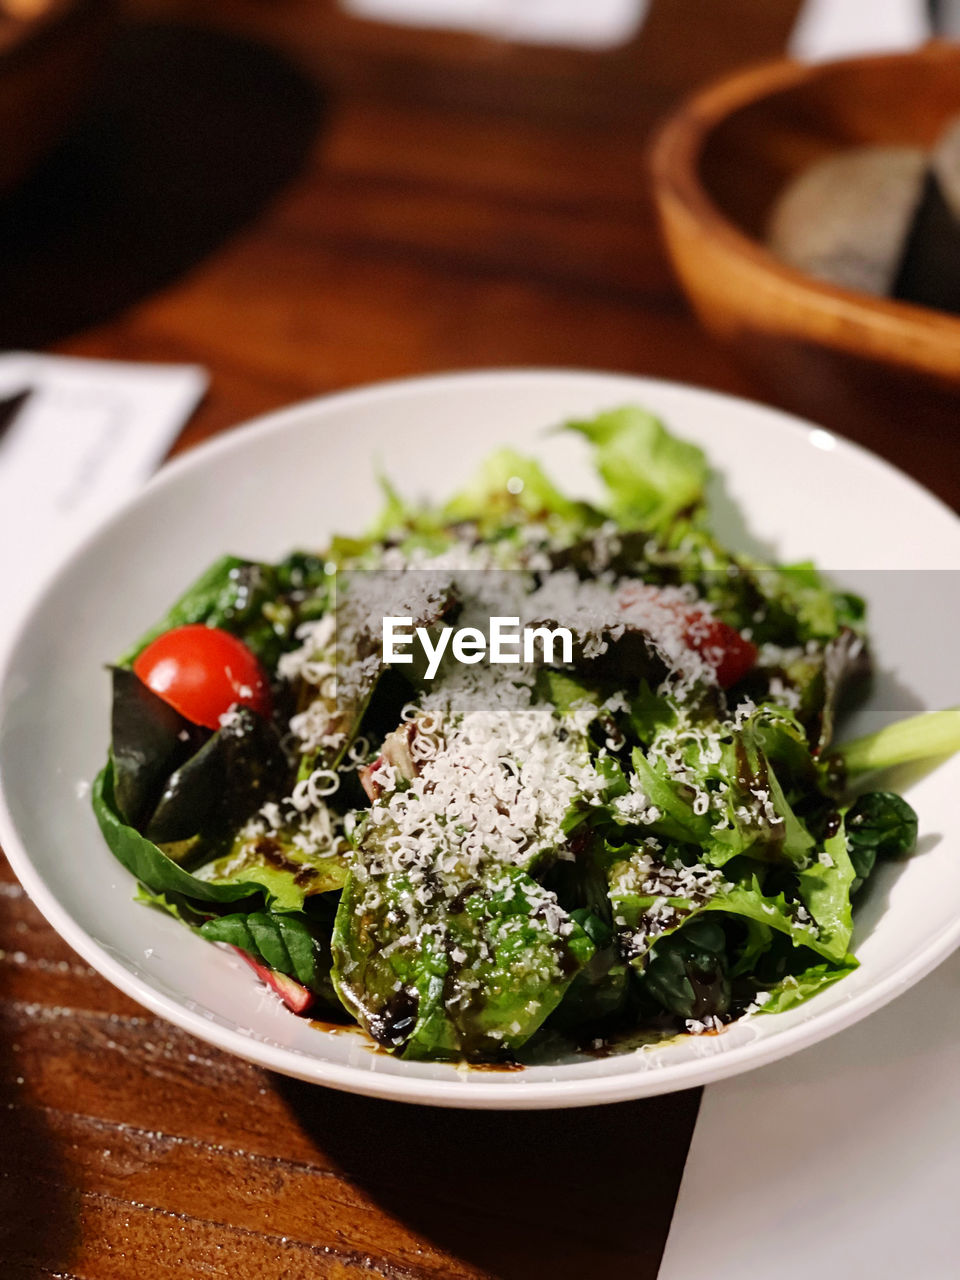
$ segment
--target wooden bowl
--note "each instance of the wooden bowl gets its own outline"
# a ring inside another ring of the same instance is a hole
[[[0,193],[13,187],[62,135],[92,79],[112,14],[112,0],[0,0]]]
[[[960,114],[960,48],[934,43],[914,53],[860,58],[812,67],[787,60],[759,66],[718,82],[693,97],[663,126],[655,142],[652,157],[655,195],[668,249],[680,280],[705,327],[734,347],[741,360],[775,388],[790,406],[809,413],[822,409],[824,382],[844,380],[848,393],[886,392],[890,372],[952,393],[960,387],[960,318],[918,306],[872,297],[826,284],[782,264],[765,248],[763,238],[773,202],[786,183],[813,162],[845,148],[874,143],[932,145],[949,119]]]

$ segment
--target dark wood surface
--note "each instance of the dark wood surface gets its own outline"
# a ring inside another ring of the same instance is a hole
[[[633,46],[605,55],[505,47],[489,41],[354,24],[322,0],[205,0],[141,3],[119,35],[76,134],[0,210],[0,345],[42,346],[89,356],[200,361],[212,371],[211,393],[180,441],[183,449],[254,414],[306,396],[375,379],[461,367],[544,364],[639,371],[788,403],[790,386],[760,388],[699,330],[672,280],[654,225],[644,158],[653,125],[690,88],[724,69],[781,50],[797,4],[781,0],[660,0]],[[551,1114],[444,1113],[353,1098],[277,1078],[213,1051],[145,1013],[80,962],[41,919],[4,867],[0,872],[0,1274],[7,1280],[47,1276],[100,1280],[339,1277],[655,1277],[699,1100],[694,1092],[633,1105]],[[956,502],[960,447],[937,427],[936,449],[915,447],[927,407],[919,392],[899,429],[862,407],[840,378],[815,389],[823,422],[882,450]]]

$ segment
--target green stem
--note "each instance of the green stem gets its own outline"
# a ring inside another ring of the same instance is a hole
[[[841,746],[836,752],[845,764],[849,775],[884,769],[911,761],[932,757],[949,755],[960,749],[960,706],[945,710],[924,714],[903,720]]]

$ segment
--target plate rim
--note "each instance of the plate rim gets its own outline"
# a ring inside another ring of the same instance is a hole
[[[335,1063],[256,1039],[203,1016],[131,972],[75,922],[35,867],[10,813],[4,781],[0,774],[0,843],[19,882],[46,920],[89,965],[137,1003],[198,1038],[255,1065],[316,1084],[380,1099],[464,1109],[545,1109],[611,1104],[692,1088],[755,1069],[813,1045],[850,1026],[899,996],[943,962],[960,944],[960,918],[931,938],[925,947],[898,970],[845,1003],[766,1040],[750,1042],[667,1068],[637,1068],[606,1076],[525,1084],[522,1079],[470,1080],[468,1067],[457,1081],[426,1080]],[[242,449],[248,439],[278,433],[307,414],[448,386],[467,388],[472,383],[534,380],[608,383],[613,380],[690,395],[768,416],[784,429],[806,436],[824,427],[775,407],[701,386],[627,372],[523,367],[459,371],[391,379],[312,397],[256,417],[209,438],[163,465],[149,482],[97,524],[59,559],[36,589],[0,659],[0,700],[7,685],[17,652],[51,589],[90,545],[137,507],[147,494],[175,483],[180,475],[225,452]],[[867,465],[897,479],[960,526],[960,516],[917,480],[865,447],[830,430],[838,445]]]

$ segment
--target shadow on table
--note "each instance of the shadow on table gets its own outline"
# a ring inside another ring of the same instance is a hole
[[[461,1261],[502,1280],[624,1275],[640,1280],[656,1277],[696,1115],[696,1097],[688,1091],[638,1103],[548,1112],[487,1112],[444,1110],[352,1097],[280,1077],[274,1083],[302,1128],[340,1169],[367,1192],[384,1210]]]
[[[317,85],[276,51],[232,35],[173,24],[132,24],[120,29],[92,103],[70,136],[17,191],[0,202],[0,347],[42,347],[85,327],[105,321],[187,272],[252,220],[301,170],[321,123],[322,105]]]
[[[65,1182],[66,1155],[59,1141],[46,1129],[42,1112],[30,1104],[29,1087],[19,1078],[13,1050],[15,1029],[5,1017],[3,984],[0,978],[0,1261],[0,1274],[6,1280],[29,1280],[38,1275],[52,1275],[70,1261],[79,1237],[80,1197]]]

